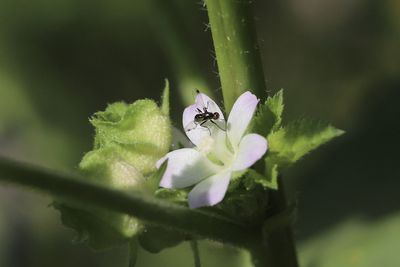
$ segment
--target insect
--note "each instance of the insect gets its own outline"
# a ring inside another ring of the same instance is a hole
[[[198,114],[195,115],[192,122],[188,124],[185,128],[185,131],[190,131],[200,126],[206,128],[209,132],[211,136],[211,131],[207,124],[205,123],[209,122],[211,123],[220,129],[224,131],[226,131],[216,122],[222,122],[225,120],[221,119],[221,116],[219,112],[211,112],[207,109],[209,109],[209,102],[207,102],[207,106],[204,106],[204,102],[202,110],[198,107],[197,110]],[[197,94],[201,93],[197,89]]]

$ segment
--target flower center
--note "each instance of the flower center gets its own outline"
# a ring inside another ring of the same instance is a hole
[[[212,151],[215,144],[215,140],[210,136],[205,136],[207,137],[202,138],[201,142],[197,145],[198,150],[204,154],[206,155]]]

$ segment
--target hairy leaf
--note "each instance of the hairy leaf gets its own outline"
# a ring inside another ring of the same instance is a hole
[[[282,115],[284,107],[283,100],[283,90],[281,90],[272,97],[268,97],[264,104],[260,105],[253,121],[253,125],[252,126],[254,131],[266,137],[271,131],[275,131],[280,127],[282,120]]]
[[[267,171],[268,175],[266,176],[260,174],[254,170],[250,169],[248,170],[245,181],[245,184],[247,188],[251,188],[253,185],[253,183],[259,184],[263,186],[265,188],[278,189],[278,167],[276,164],[272,165],[268,164],[267,167]]]
[[[86,179],[99,183],[112,188],[127,191],[139,191],[151,194],[157,189],[159,177],[165,171],[165,166],[156,171],[156,161],[167,153],[171,144],[171,128],[169,119],[153,100],[139,100],[131,104],[120,102],[109,105],[105,111],[97,112],[90,120],[95,128],[95,140],[94,149],[86,154],[80,163],[79,167]],[[57,207],[61,211],[64,224],[75,229],[81,236],[85,235],[84,241],[93,248],[108,248],[132,238],[143,229],[143,223],[131,216],[63,200],[56,200]],[[164,98],[164,105],[168,99]]]
[[[311,120],[303,119],[288,124],[287,126],[271,133],[267,138],[269,143],[269,150],[265,161],[266,165],[265,170],[266,179],[270,184],[265,183],[266,186],[277,190],[277,182],[278,172],[295,162],[314,149],[336,137],[343,135],[344,131],[335,128],[328,124]]]
[[[338,136],[342,135],[344,131],[335,128],[328,124],[306,119],[302,119],[288,124],[287,126],[271,133],[268,137],[269,145],[269,153],[267,157],[280,166],[289,164],[295,162],[308,153],[323,144]]]

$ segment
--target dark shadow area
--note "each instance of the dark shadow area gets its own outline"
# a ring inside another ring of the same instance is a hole
[[[400,132],[398,100],[400,96],[400,81],[395,77],[372,85],[372,88],[379,88],[379,90],[371,90],[364,101],[368,109],[363,112],[359,127],[353,131],[349,132],[338,140],[322,148],[320,152],[313,155],[311,160],[318,162],[299,174],[292,173],[300,182],[300,191],[298,197],[300,209],[297,224],[299,239],[306,238],[319,233],[330,226],[352,216],[360,215],[373,220],[400,210],[400,196],[399,192],[400,182],[399,156],[400,144],[399,140]]]

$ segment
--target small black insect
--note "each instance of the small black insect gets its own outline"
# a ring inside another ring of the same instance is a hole
[[[220,118],[220,114],[218,112],[214,112],[214,113],[208,111],[206,107],[204,107],[202,112],[198,107],[197,110],[200,113],[195,115],[194,120],[195,122],[200,123],[201,126],[203,124],[208,121],[214,122],[211,120],[217,120]]]
[[[207,107],[203,105],[203,111],[199,108],[197,108],[198,114],[196,114],[193,120],[189,125],[185,127],[185,131],[189,131],[194,129],[198,126],[201,126],[207,128],[211,136],[211,130],[205,124],[208,122],[210,122],[222,130],[225,131],[225,129],[221,128],[221,126],[216,123],[220,118],[220,114],[217,112],[212,112],[208,111],[208,104],[210,103],[207,103]],[[196,93],[199,93],[198,89]]]
[[[214,112],[214,113],[208,111],[206,107],[203,107],[203,111],[197,108],[197,111],[200,113],[195,115],[194,120],[195,123],[208,129],[211,136],[211,132],[210,129],[206,126],[203,125],[208,121],[209,121],[219,128],[220,129],[224,131],[215,121],[216,119],[217,121],[220,117],[220,115],[218,112]]]

